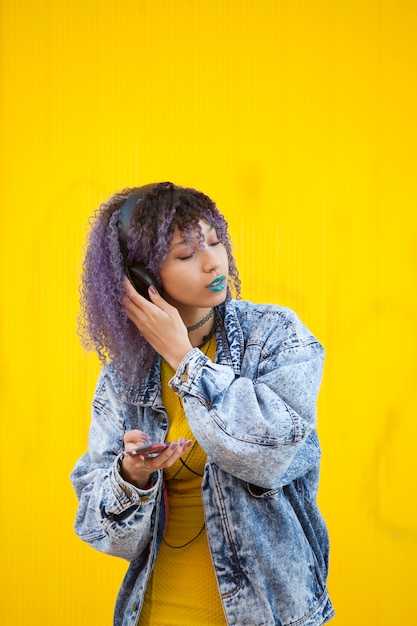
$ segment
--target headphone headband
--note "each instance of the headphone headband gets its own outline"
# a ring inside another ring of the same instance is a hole
[[[125,265],[127,266],[128,250],[127,242],[128,240],[128,232],[133,211],[138,201],[143,198],[147,191],[148,191],[156,185],[154,184],[149,184],[138,188],[129,195],[120,209],[119,214],[118,221],[119,243]]]

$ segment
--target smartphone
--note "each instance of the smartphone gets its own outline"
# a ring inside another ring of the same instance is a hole
[[[145,457],[152,457],[156,456],[168,447],[169,447],[170,443],[168,442],[158,442],[160,443],[147,444],[143,446],[134,449],[130,451],[124,451],[123,454],[125,456],[134,456],[141,455]]]

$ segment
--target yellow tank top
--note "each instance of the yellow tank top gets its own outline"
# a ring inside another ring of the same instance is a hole
[[[194,440],[192,447],[188,450],[182,459],[184,464],[179,460],[171,467],[164,470],[165,486],[168,495],[169,515],[167,528],[145,596],[144,603],[138,626],[225,626],[226,623],[210,553],[204,523],[204,515],[201,494],[201,483],[206,457],[205,453],[195,440],[190,429],[180,400],[167,384],[175,372],[164,360],[161,367],[162,398],[171,424],[166,439],[174,442],[181,437]],[[215,335],[201,348],[213,361],[215,353]]]

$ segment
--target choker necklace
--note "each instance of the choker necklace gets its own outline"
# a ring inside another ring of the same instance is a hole
[[[205,324],[213,315],[215,310],[216,309],[212,308],[211,309],[207,315],[203,317],[200,321],[193,325],[189,327],[187,327],[187,331],[190,332],[199,328]]]

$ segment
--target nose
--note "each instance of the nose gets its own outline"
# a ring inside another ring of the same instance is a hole
[[[220,266],[220,261],[216,252],[216,247],[210,247],[206,245],[202,252],[203,258],[203,270],[208,273],[218,270]]]

